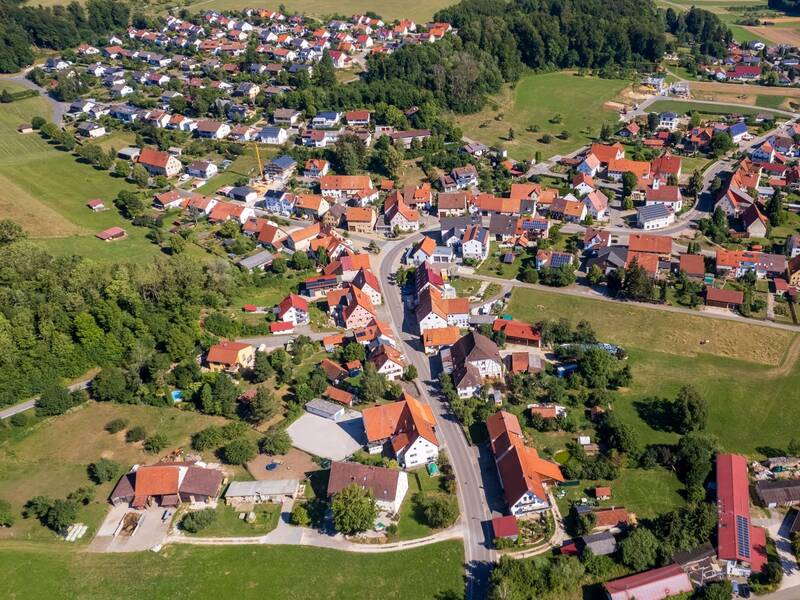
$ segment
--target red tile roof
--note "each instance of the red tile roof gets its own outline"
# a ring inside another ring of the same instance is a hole
[[[250,346],[249,344],[230,341],[225,341],[211,346],[208,352],[207,359],[209,363],[221,364],[231,366],[236,364],[238,355],[240,351]]]
[[[636,252],[644,252],[653,253],[661,255],[667,255],[671,254],[672,248],[672,238],[668,236],[663,236],[648,234],[631,234],[629,237],[629,250]]]

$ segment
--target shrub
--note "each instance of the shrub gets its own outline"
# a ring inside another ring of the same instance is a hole
[[[7,501],[0,499],[0,527],[9,527],[13,525],[15,521],[15,516],[12,510],[11,506]]]
[[[12,426],[17,427],[25,427],[28,423],[28,417],[23,413],[17,413],[10,418],[10,422]]]
[[[216,520],[217,515],[214,509],[208,508],[203,510],[188,512],[181,521],[180,526],[183,530],[192,533],[197,533],[208,527],[210,525]]]
[[[136,442],[144,440],[147,436],[145,428],[142,426],[135,426],[128,430],[125,437],[126,441],[130,443]]]
[[[282,429],[269,430],[264,437],[260,441],[260,448],[262,453],[270,455],[282,455],[287,453],[291,447],[291,440],[287,432]]]
[[[101,459],[89,465],[87,471],[90,479],[98,485],[116,479],[119,475],[122,469],[120,464],[109,459],[101,458]]]
[[[243,465],[250,460],[255,457],[257,453],[257,449],[254,443],[246,439],[243,438],[234,440],[222,448],[222,458],[229,464]]]
[[[157,454],[167,447],[168,441],[164,434],[158,433],[146,438],[143,445],[144,450],[148,453],[153,454]]]
[[[114,434],[125,429],[128,423],[129,422],[125,419],[118,418],[111,421],[106,424],[105,429],[108,433]]]
[[[291,520],[292,524],[299,526],[308,526],[311,521],[308,511],[303,505],[296,505],[293,509],[291,515]]]

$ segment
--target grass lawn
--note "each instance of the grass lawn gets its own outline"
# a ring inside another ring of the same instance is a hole
[[[108,173],[78,162],[72,154],[57,150],[41,138],[36,132],[24,135],[18,134],[16,128],[23,120],[29,122],[36,115],[50,117],[49,107],[43,97],[35,97],[4,105],[0,115],[0,188],[4,193],[0,195],[0,214],[21,224],[34,239],[42,239],[49,250],[57,254],[78,254],[98,260],[146,260],[158,254],[160,250],[145,237],[146,229],[135,227],[121,217],[113,207],[112,201],[121,189],[134,189],[122,179],[114,178]],[[128,237],[121,241],[106,243],[95,238],[94,234],[112,226],[120,226],[126,229]],[[94,213],[86,207],[86,202],[94,198],[104,199],[110,210]],[[0,82],[0,87],[16,91],[21,87]]]
[[[426,524],[424,515],[418,504],[413,501],[413,496],[419,492],[422,492],[429,496],[444,495],[439,486],[439,477],[429,477],[425,468],[408,472],[409,488],[400,510],[397,535],[399,540],[405,540],[425,537],[437,531]]]
[[[610,486],[612,490],[612,499],[599,502],[600,507],[623,506],[640,518],[650,518],[670,511],[683,505],[684,501],[679,492],[683,487],[674,472],[661,468],[647,469],[622,469],[619,478],[611,482],[582,480],[580,486],[557,488],[566,492],[564,496],[557,499],[562,514],[566,515],[572,502],[584,497],[594,500],[594,488],[600,486]]]
[[[701,156],[695,157],[682,157],[682,172],[684,176],[690,177],[692,173],[696,170],[702,173],[713,161],[707,157]]]
[[[506,264],[501,262],[501,257],[512,249],[506,248],[500,249],[495,241],[490,242],[490,249],[489,256],[476,269],[477,274],[508,279],[516,279],[520,271],[524,266],[525,261],[527,257],[523,254],[518,254],[512,264]]]
[[[235,546],[204,547],[194,546],[168,546],[159,553],[99,554],[78,552],[64,546],[8,545],[0,546],[0,572],[7,598],[31,600],[60,598],[124,600],[138,598],[226,598],[232,595],[243,599],[326,598],[357,598],[362,599],[451,597],[451,593],[459,596],[463,588],[463,546],[457,540],[401,552],[377,555],[349,553],[332,550],[295,547]]]
[[[248,145],[244,153],[235,160],[226,170],[221,172],[195,191],[202,194],[213,194],[220,188],[225,186],[232,185],[239,179],[243,177],[247,178],[256,176],[258,171],[258,161],[253,150],[252,145]],[[264,165],[273,157],[278,153],[276,148],[260,145],[259,148],[259,153],[262,164]]]
[[[709,404],[708,432],[718,436],[725,450],[759,456],[770,452],[770,448],[784,449],[792,437],[796,437],[796,424],[800,418],[800,406],[792,401],[800,384],[800,367],[797,363],[798,339],[795,333],[755,325],[668,312],[534,290],[516,289],[508,312],[531,323],[546,318],[566,317],[574,324],[581,318],[590,321],[601,340],[619,344],[626,348],[633,371],[633,386],[619,392],[613,409],[637,430],[642,443],[674,442],[678,435],[657,429],[658,424],[645,422],[645,398],[655,395],[672,398],[683,384],[693,384]],[[700,347],[699,341],[706,339],[710,341]]]
[[[253,507],[257,518],[252,524],[243,519],[239,518],[240,513],[232,507],[219,502],[215,510],[217,519],[210,525],[196,534],[187,533],[186,535],[204,537],[239,537],[263,535],[270,532],[277,527],[281,508],[279,504],[266,503]]]
[[[468,278],[458,277],[454,277],[447,282],[454,287],[459,296],[468,297],[475,295],[480,288],[482,282],[481,281]]]
[[[651,104],[648,110],[655,112],[660,112],[671,111],[680,114],[685,114],[692,111],[708,115],[725,115],[734,113],[738,114],[747,115],[762,113],[770,113],[770,110],[752,107],[748,107],[744,105],[732,104],[728,107],[717,105],[712,105],[699,103],[668,100],[659,100]],[[731,93],[735,93],[736,89],[732,87]]]
[[[86,469],[88,464],[102,457],[117,461],[126,470],[135,463],[153,463],[159,458],[143,452],[141,443],[125,443],[124,431],[113,435],[103,430],[106,424],[114,418],[126,418],[129,427],[142,425],[149,434],[164,433],[170,445],[161,455],[180,447],[187,447],[192,434],[210,425],[224,423],[224,419],[176,409],[134,405],[101,404],[91,402],[62,416],[43,419],[32,419],[31,424],[24,428],[4,430],[0,440],[0,497],[10,502],[17,513],[31,497],[44,494],[54,498],[62,498],[79,487],[91,485]],[[82,541],[88,542],[107,511],[107,497],[116,481],[96,486],[96,501],[80,511],[80,519],[91,528]],[[52,534],[33,520],[19,519],[11,529],[0,528],[0,538],[27,540],[52,539]]]
[[[628,81],[603,79],[592,77],[578,77],[569,72],[544,73],[524,76],[513,89],[507,87],[493,99],[485,109],[476,114],[459,116],[457,120],[465,135],[490,145],[498,144],[507,149],[512,157],[521,160],[531,159],[537,151],[541,151],[544,158],[570,152],[591,140],[591,136],[599,133],[603,121],[618,122],[616,110],[603,106],[607,102],[616,99],[627,85]],[[554,138],[548,145],[539,140],[547,133]],[[539,132],[528,132],[527,128],[533,125],[539,126]],[[509,128],[514,129],[514,140],[507,140]],[[566,140],[558,137],[565,130],[570,133]],[[562,115],[559,123],[550,122],[558,114]],[[591,135],[587,135],[587,127],[592,128]],[[501,114],[502,120],[496,119]]]

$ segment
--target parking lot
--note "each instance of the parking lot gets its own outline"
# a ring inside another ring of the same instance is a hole
[[[290,436],[295,447],[311,454],[334,460],[341,460],[352,454],[366,443],[363,421],[361,414],[356,411],[349,411],[346,415],[337,422],[315,415],[307,413],[303,415],[287,428],[287,432]]]

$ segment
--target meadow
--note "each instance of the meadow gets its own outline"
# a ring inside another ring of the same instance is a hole
[[[554,292],[516,288],[508,311],[517,318],[534,323],[543,319],[564,317],[574,324],[583,318],[592,324],[600,340],[618,344],[626,349],[633,372],[633,385],[619,392],[613,410],[638,431],[640,440],[648,443],[675,442],[677,434],[661,430],[659,424],[645,421],[642,400],[652,396],[673,398],[683,384],[692,384],[708,402],[709,408],[707,431],[717,436],[725,450],[739,452],[758,457],[783,449],[797,433],[796,424],[800,418],[800,406],[792,401],[800,384],[800,366],[797,362],[800,351],[800,338],[793,332],[733,321],[662,311],[620,303],[568,296]]]
[[[235,598],[246,599],[357,598],[362,599],[459,597],[463,587],[463,547],[460,541],[451,541],[395,553],[381,554],[356,554],[332,550],[295,547],[235,546],[202,547],[168,546],[158,553],[104,554],[77,552],[70,548],[36,545],[0,545],[0,575],[8,599],[42,600],[60,597],[123,600],[138,598]]]
[[[537,151],[541,151],[543,158],[571,152],[598,135],[603,122],[617,123],[618,112],[604,104],[617,98],[630,82],[585,76],[578,76],[570,72],[551,73],[526,75],[512,88],[508,85],[497,95],[491,98],[486,108],[476,114],[457,116],[457,122],[466,136],[490,145],[499,145],[508,150],[510,156],[519,160],[530,160]],[[541,141],[546,133],[553,137],[549,144]],[[513,129],[513,139],[509,139],[509,129]],[[560,137],[563,131],[569,132],[566,138]],[[539,131],[528,131],[535,126]]]
[[[762,113],[775,114],[768,108],[763,108],[754,106],[740,105],[734,102],[728,106],[705,104],[698,102],[687,102],[671,100],[659,100],[649,105],[648,110],[654,112],[660,112],[671,111],[680,114],[685,114],[691,112],[697,112],[706,115],[726,115],[730,114],[753,115]],[[735,88],[730,91],[734,92]]]
[[[55,254],[77,254],[99,260],[148,260],[161,251],[145,237],[147,229],[134,227],[115,210],[112,201],[122,189],[134,189],[130,183],[78,161],[72,154],[57,150],[36,133],[19,134],[16,130],[20,123],[29,122],[33,116],[50,117],[50,109],[44,97],[34,97],[4,105],[0,113],[0,187],[4,192],[0,197],[0,214],[21,224],[31,238],[36,239]],[[94,238],[96,233],[112,226],[122,226],[128,233],[128,237],[122,241],[107,243]],[[105,201],[109,210],[93,213],[86,205],[87,200],[99,198]],[[0,89],[20,90],[17,86],[0,81]]]

